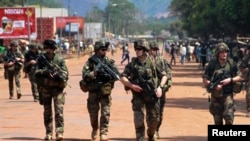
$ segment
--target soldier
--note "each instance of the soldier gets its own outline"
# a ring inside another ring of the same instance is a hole
[[[156,132],[155,134],[158,139],[159,137],[159,129],[161,125],[163,118],[164,107],[166,100],[166,93],[169,89],[171,86],[172,76],[170,64],[168,62],[164,57],[159,54],[159,48],[157,44],[157,42],[153,41],[149,43],[150,48],[149,55],[151,55],[154,59],[156,62],[154,63],[158,64],[155,66],[159,67],[159,70],[163,70],[162,71],[164,74],[164,79],[167,79],[167,81],[165,80],[162,81],[166,81],[166,85],[165,83],[162,87],[162,96],[160,98],[160,121],[157,127]],[[158,80],[161,80],[163,78],[158,78]],[[159,81],[158,83],[160,83]],[[165,77],[166,76],[168,77]]]
[[[152,57],[148,55],[149,47],[147,40],[139,40],[134,43],[134,49],[136,53],[137,57],[134,57],[130,63],[126,65],[124,70],[121,76],[121,81],[126,89],[131,89],[132,93],[132,109],[134,113],[134,123],[136,134],[136,141],[145,141],[145,130],[144,117],[146,117],[146,122],[148,127],[147,129],[148,141],[152,141],[156,140],[154,136],[160,121],[160,101],[159,99],[162,95],[162,91],[163,87],[166,83],[167,77],[165,72],[156,67],[155,61]],[[144,108],[146,108],[146,115],[144,112]],[[159,77],[162,80],[158,80]]]
[[[239,68],[241,71],[244,77],[245,82],[246,81],[245,85],[246,95],[246,108],[247,112],[246,116],[249,117],[250,117],[250,78],[249,80],[250,76],[250,70],[249,72],[250,66],[250,60],[249,62],[250,56],[250,45],[248,45],[247,48],[247,52],[245,56],[244,56],[242,61],[240,63]]]
[[[35,81],[34,73],[35,71],[36,59],[38,58],[39,54],[38,45],[36,44],[32,44],[28,45],[29,49],[27,53],[25,54],[24,69],[25,71],[28,75],[29,80],[31,84],[31,88],[33,97],[34,98],[34,102],[37,102],[39,99],[37,87],[37,85]]]
[[[46,140],[52,140],[53,132],[53,121],[52,108],[54,108],[54,112],[55,124],[56,128],[55,129],[56,136],[56,140],[63,140],[64,126],[64,119],[63,112],[65,101],[65,94],[63,91],[67,84],[68,76],[68,70],[66,65],[64,59],[54,52],[57,48],[57,45],[55,41],[50,39],[46,39],[43,43],[45,53],[42,53],[37,59],[37,64],[35,72],[36,81],[39,86],[39,91],[41,92],[43,104],[44,110],[44,124],[46,131],[45,141]],[[53,107],[52,105],[52,100],[54,105]]]
[[[223,118],[226,125],[232,125],[234,120],[235,105],[234,101],[233,88],[234,83],[241,81],[241,75],[240,70],[239,72],[235,63],[229,56],[229,49],[226,43],[219,43],[216,48],[215,54],[216,56],[211,60],[206,68],[202,77],[203,79],[203,83],[205,87],[208,87],[211,81],[224,74],[226,75],[227,74],[223,80],[217,85],[215,87],[211,92],[211,99],[209,108],[210,112],[213,116],[215,125],[223,125]],[[235,72],[231,72],[230,70],[234,70],[232,69],[236,67]]]
[[[105,73],[102,69],[98,67],[100,64],[100,62],[98,64],[98,60],[100,61],[114,72],[115,73],[119,76],[119,72],[116,66],[115,65],[115,61],[107,57],[106,54],[108,47],[109,42],[108,44],[103,41],[97,41],[94,45],[94,49],[95,53],[91,56],[83,67],[82,74],[82,79],[87,85],[88,90],[87,91],[89,92],[87,102],[87,108],[89,113],[92,130],[91,138],[94,140],[98,137],[97,136],[99,126],[98,119],[98,115],[99,109],[101,109],[100,122],[100,133],[99,133],[101,141],[107,141],[108,139],[107,135],[108,131],[109,121],[110,117],[111,97],[111,92],[114,86],[114,82],[117,81],[111,77],[110,74]]]
[[[20,83],[21,71],[23,67],[24,57],[22,53],[19,49],[19,47],[18,40],[12,40],[10,44],[10,48],[6,51],[3,57],[4,59],[4,65],[7,71],[7,73],[9,84],[9,95],[10,95],[9,99],[13,99],[14,91],[14,84],[13,80],[15,79],[16,88],[17,94],[17,99],[20,99],[22,95],[21,92],[21,85]]]

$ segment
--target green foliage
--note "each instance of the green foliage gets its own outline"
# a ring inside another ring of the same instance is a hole
[[[238,34],[243,35],[249,35],[250,31],[250,26],[247,25],[250,21],[250,11],[249,7],[250,5],[249,0],[191,0],[187,1],[179,0],[173,0],[169,8],[172,14],[180,18],[182,22],[182,28],[188,31],[189,36],[198,37],[202,37],[206,39],[211,35],[217,38],[221,38],[225,36],[234,37]]]

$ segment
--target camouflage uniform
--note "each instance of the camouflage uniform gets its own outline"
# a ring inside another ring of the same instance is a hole
[[[246,94],[246,108],[247,112],[246,116],[249,117],[250,117],[250,78],[249,80],[250,76],[250,56],[249,52],[250,46],[248,46],[248,54],[245,55],[239,66],[240,71],[241,70],[246,69],[248,70],[244,72],[244,77],[246,78],[244,78],[246,82],[245,86]]]
[[[66,65],[64,59],[57,54],[53,53],[56,48],[56,42],[53,40],[48,39],[44,41],[44,49],[46,53],[40,55],[37,59],[37,64],[35,72],[36,81],[39,86],[40,91],[42,95],[43,102],[44,112],[44,123],[46,131],[46,135],[45,138],[46,140],[50,140],[52,139],[53,131],[53,121],[52,108],[54,108],[55,120],[55,124],[56,128],[55,129],[57,141],[63,139],[64,128],[64,124],[63,109],[65,102],[65,95],[63,91],[66,86],[66,83],[68,79],[68,70]],[[44,58],[50,63],[56,65],[61,69],[63,73],[58,74],[58,72],[52,72],[48,66],[44,62]],[[63,80],[59,75],[63,76]],[[52,105],[52,100],[54,104],[54,106],[52,106]],[[52,50],[52,53],[47,53]]]
[[[238,72],[234,74],[230,74],[231,81],[228,85],[224,85],[222,89],[223,90],[213,90],[211,93],[211,99],[209,108],[210,112],[213,116],[215,125],[223,125],[223,119],[225,120],[225,124],[228,125],[232,125],[234,120],[235,105],[233,91],[233,80],[232,80],[235,76],[239,76],[241,75],[240,71],[236,71]],[[215,77],[221,73],[223,73],[223,70],[228,71],[236,65],[233,60],[229,57],[229,53],[228,57],[224,66],[221,66],[217,58],[217,57],[212,59],[209,63],[204,72],[203,76],[203,80],[210,80],[210,81]],[[228,51],[226,52],[230,51],[225,43],[221,43],[217,45],[216,52],[215,54],[218,56],[219,52],[224,51]]]
[[[112,70],[119,75],[119,71],[115,65],[115,61],[111,59],[109,59],[106,55],[102,56],[98,56],[97,52],[102,49],[107,49],[107,47],[103,41],[97,41],[94,46],[95,52],[95,54],[91,56],[83,67],[82,74],[82,78],[88,85],[88,93],[89,91],[87,102],[87,108],[89,113],[91,125],[92,127],[92,139],[95,139],[97,135],[97,131],[99,127],[98,117],[98,113],[101,107],[100,126],[100,134],[101,140],[107,140],[107,136],[109,123],[110,116],[111,98],[111,92],[114,86],[114,80],[110,79],[109,78],[109,77],[104,76],[97,70],[96,69],[97,64],[94,60],[94,59],[98,59],[105,64]]]
[[[156,42],[152,41],[154,42],[150,42],[149,45],[151,50],[155,50],[157,52],[153,53],[152,52],[152,57],[154,57],[155,63],[156,63],[159,70],[162,70],[163,75],[167,76],[168,79],[166,84],[164,86],[160,86],[162,87],[162,96],[160,98],[160,121],[158,127],[157,125],[156,133],[156,137],[159,138],[159,129],[162,123],[163,117],[164,108],[166,100],[166,93],[169,89],[171,87],[172,81],[172,74],[170,65],[167,60],[160,55],[158,51],[159,51],[159,48]],[[157,83],[160,83],[161,79],[162,78],[158,78],[159,82]]]
[[[21,97],[21,85],[20,83],[21,71],[23,67],[24,57],[22,53],[18,48],[18,42],[17,40],[13,40],[12,42],[11,40],[10,46],[11,48],[7,50],[3,56],[4,62],[5,67],[7,71],[7,73],[9,84],[9,91],[10,99],[13,99],[14,91],[14,86],[13,82],[15,78],[16,89],[17,93],[17,98],[20,99]],[[18,61],[16,60],[16,58],[20,58],[22,60]],[[8,65],[12,62],[14,62],[14,64],[12,65]],[[12,49],[15,48],[17,49]]]
[[[134,113],[134,123],[136,134],[136,140],[139,141],[144,141],[145,139],[145,128],[144,119],[146,119],[146,122],[148,127],[147,131],[148,139],[149,141],[153,141],[155,140],[154,135],[156,131],[160,121],[160,101],[158,97],[156,100],[152,100],[149,96],[145,91],[137,92],[131,89],[133,97],[131,102],[132,104],[132,109]],[[124,70],[121,74],[122,79],[126,78],[129,79],[130,83],[135,84],[140,86],[141,82],[138,80],[138,76],[142,76],[145,81],[146,79],[146,83],[151,83],[151,81],[154,85],[153,91],[156,89],[159,84],[158,78],[161,78],[165,73],[161,72],[163,71],[158,69],[160,68],[155,66],[156,65],[153,58],[148,55],[147,52],[149,49],[147,42],[143,40],[138,40],[140,41],[135,42],[135,49],[139,48],[143,48],[144,55],[146,55],[146,58],[144,63],[140,62],[138,57],[134,58],[132,58],[132,61],[126,65]],[[146,110],[146,115],[145,117],[144,110]],[[134,73],[138,71],[138,74]]]
[[[37,85],[36,83],[34,74],[35,70],[35,64],[29,63],[32,61],[36,61],[36,60],[38,57],[39,56],[38,47],[36,44],[33,44],[29,45],[29,50],[25,55],[24,69],[27,74],[28,74],[29,80],[31,84],[31,88],[33,97],[35,102],[39,99]]]

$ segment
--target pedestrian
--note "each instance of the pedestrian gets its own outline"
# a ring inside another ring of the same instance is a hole
[[[171,58],[170,63],[171,67],[173,62],[175,66],[176,64],[176,60],[175,56],[176,54],[175,45],[173,44],[171,44],[171,48],[170,52]]]
[[[247,51],[245,55],[242,60],[241,62],[240,60],[239,68],[241,71],[244,77],[243,79],[245,80],[245,85],[246,97],[245,95],[246,103],[246,108],[247,114],[246,112],[246,117],[250,117],[250,78],[249,80],[250,76],[250,67],[249,62],[250,56],[249,52],[250,54],[250,45],[247,46]]]
[[[181,45],[180,46],[180,61],[183,66],[185,63],[187,51],[187,49],[184,43]]]
[[[64,128],[64,111],[65,97],[64,88],[66,87],[68,78],[68,70],[64,60],[59,54],[55,53],[56,48],[57,50],[57,45],[55,41],[51,39],[47,39],[43,42],[44,50],[45,52],[40,55],[37,59],[37,64],[35,72],[36,82],[38,86],[39,84],[39,92],[43,95],[39,98],[42,98],[44,111],[43,113],[44,123],[45,128],[46,132],[45,140],[52,140],[53,132],[53,113],[54,113],[56,140],[63,140]]]
[[[12,40],[10,44],[10,48],[8,49],[7,50],[3,56],[4,61],[4,65],[6,69],[8,78],[9,86],[9,99],[13,99],[14,93],[14,79],[15,81],[17,95],[17,99],[20,99],[22,95],[21,92],[21,82],[20,84],[21,71],[23,67],[24,59],[24,57],[22,53],[19,49],[19,45],[18,40]]]
[[[127,60],[128,64],[130,60],[130,57],[128,47],[128,43],[126,43],[123,50],[123,60],[122,58],[121,64],[123,64],[123,62]]]
[[[157,127],[156,132],[155,134],[156,138],[160,138],[159,131],[161,125],[163,120],[163,114],[166,101],[166,92],[168,91],[172,84],[172,76],[171,67],[167,60],[161,55],[159,53],[159,45],[158,47],[157,42],[153,41],[154,42],[150,42],[149,45],[150,46],[149,55],[150,55],[154,58],[156,66],[160,68],[158,69],[163,71],[160,72],[164,72],[163,78],[158,78],[159,81],[166,81],[166,83],[160,87],[162,87],[162,96],[160,98],[160,121]],[[161,80],[163,79],[168,79],[166,80]],[[161,82],[157,82],[160,83],[161,85]]]
[[[201,46],[200,54],[200,58],[201,66],[204,71],[205,67],[205,66],[207,62],[207,46],[204,42]]]
[[[147,40],[139,40],[134,43],[134,49],[136,53],[136,57],[131,59],[133,60],[130,63],[126,65],[124,70],[121,74],[121,81],[127,90],[129,88],[132,92],[132,108],[134,115],[134,124],[136,135],[136,141],[145,141],[145,132],[146,128],[144,119],[146,119],[147,126],[147,130],[146,132],[148,137],[148,141],[155,141],[154,135],[155,135],[158,126],[160,121],[160,99],[159,99],[162,95],[162,86],[164,86],[166,79],[158,80],[158,78],[167,78],[163,76],[167,73],[165,73],[160,71],[156,65],[154,59],[148,55],[149,47]],[[144,113],[145,111],[146,109],[146,113]]]
[[[36,64],[36,59],[38,58],[39,54],[40,53],[38,49],[38,45],[33,43],[28,45],[29,49],[27,53],[25,54],[24,59],[25,57],[24,65],[24,69],[25,71],[28,75],[29,80],[31,84],[31,87],[32,95],[35,103],[36,102],[40,99],[39,98],[37,86],[34,75]]]
[[[209,109],[210,112],[213,116],[215,126],[216,125],[223,125],[223,123],[227,125],[233,125],[234,119],[235,106],[233,88],[234,83],[241,81],[241,74],[239,70],[237,68],[236,64],[229,56],[229,49],[226,43],[218,43],[216,49],[215,53],[216,55],[209,63],[204,72],[202,77],[203,79],[203,83],[206,88],[210,86],[211,82],[215,79],[216,79],[222,75],[227,75],[224,77],[220,77],[223,78],[215,88],[211,90],[211,97]],[[232,69],[236,67],[235,72],[231,72],[230,70],[234,70]]]
[[[106,53],[108,48],[109,42],[100,41],[96,41],[94,45],[94,54],[91,56],[83,67],[82,74],[82,80],[87,86],[87,90],[83,92],[88,92],[87,107],[89,113],[91,126],[92,128],[91,138],[94,140],[97,138],[98,132],[98,128],[99,130],[100,140],[103,141],[107,141],[108,139],[108,135],[107,137],[110,118],[110,110],[112,97],[111,96],[112,89],[114,88],[114,82],[119,79],[115,79],[111,76],[110,72],[108,73],[105,71],[109,70],[114,74],[118,76],[119,78],[119,73],[118,69],[115,65],[115,61],[107,57]],[[98,113],[100,109],[100,120],[98,120],[99,115]]]

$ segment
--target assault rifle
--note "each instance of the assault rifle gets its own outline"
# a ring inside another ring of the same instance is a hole
[[[11,57],[5,56],[7,57],[7,61],[8,63],[11,62],[15,62],[13,63],[19,67],[17,68],[21,68],[23,65],[24,64],[20,61],[17,61],[14,55],[9,56]]]
[[[157,101],[158,99],[156,95],[155,89],[154,85],[152,81],[146,81],[141,75],[140,76],[138,71],[136,68],[136,72],[135,72],[137,76],[139,83],[139,84],[142,88],[144,92],[146,95],[146,96],[150,97],[151,101]]]
[[[40,60],[41,58],[41,60],[46,66],[49,70],[51,72],[54,74],[58,74],[55,76],[51,76],[53,77],[57,77],[61,80],[63,81],[67,81],[68,80],[68,76],[67,72],[61,69],[57,64],[51,63],[49,62],[43,54],[42,53],[39,57]],[[71,86],[67,84],[70,88]]]
[[[93,57],[92,59],[96,64],[97,62],[96,68],[95,69],[106,74],[109,74],[112,78],[110,79],[115,81],[117,80],[121,80],[120,79],[119,75],[112,70],[105,64],[101,61],[100,60],[99,58],[95,57]]]
[[[222,73],[218,74],[216,77],[215,76],[213,80],[211,80],[207,87],[207,89],[206,89],[208,93],[211,93],[215,88],[218,84],[220,84],[221,81],[229,77],[231,76],[229,75],[236,73],[237,71],[238,70],[236,65],[229,70],[230,71],[222,70]]]

